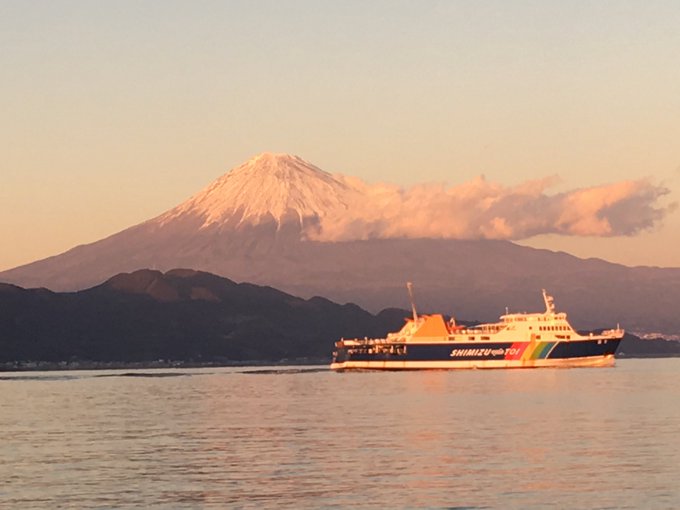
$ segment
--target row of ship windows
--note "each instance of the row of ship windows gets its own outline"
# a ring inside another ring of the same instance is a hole
[[[566,326],[540,326],[539,329],[541,331],[567,331],[570,329]]]
[[[565,339],[569,339],[572,337],[569,335],[556,335],[557,338]],[[480,336],[479,339],[482,340],[489,340],[492,339],[488,336]],[[468,340],[470,341],[474,341],[478,338],[474,336],[468,336]],[[535,339],[539,340],[542,336],[536,334]],[[551,331],[555,330],[554,329],[550,329],[550,327],[546,327],[546,330]],[[566,328],[561,328],[558,330],[567,330],[568,328],[564,327]]]
[[[553,320],[553,318],[545,317],[513,317],[511,318],[506,318],[505,317],[504,322],[527,322],[544,321]],[[564,315],[562,314],[557,314],[560,315]]]

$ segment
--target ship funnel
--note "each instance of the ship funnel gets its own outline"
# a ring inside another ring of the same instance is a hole
[[[417,322],[418,318],[413,292],[413,286],[411,282],[407,282],[407,287],[409,295],[411,305],[412,309],[413,317],[414,322]]]

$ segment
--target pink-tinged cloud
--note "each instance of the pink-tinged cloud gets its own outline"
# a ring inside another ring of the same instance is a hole
[[[439,184],[418,185],[408,188],[385,184],[369,185],[356,178],[335,176],[354,191],[346,209],[337,214],[329,214],[321,218],[316,230],[308,232],[308,238],[327,241],[398,237],[413,238],[500,239],[518,240],[541,234],[557,234],[577,236],[631,236],[655,227],[676,205],[660,205],[661,200],[670,190],[648,180],[626,181],[548,195],[547,191],[558,179],[553,177],[526,182],[515,186],[506,186],[488,181],[483,177],[451,187]]]

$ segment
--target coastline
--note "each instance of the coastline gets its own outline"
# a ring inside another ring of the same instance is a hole
[[[140,369],[191,369],[196,368],[239,367],[290,366],[302,366],[325,365],[330,364],[331,358],[297,358],[273,360],[233,360],[211,361],[177,360],[131,361],[90,361],[82,360],[60,361],[24,361],[0,362],[0,373],[9,372],[58,371]],[[680,357],[680,353],[653,353],[627,354],[616,354],[616,359],[636,359],[669,358]]]
[[[302,358],[271,360],[245,360],[241,361],[229,360],[220,361],[170,360],[140,361],[111,361],[107,362],[74,360],[68,361],[24,361],[0,362],[0,373],[7,372],[57,371],[98,370],[135,369],[178,369],[222,367],[252,367],[275,366],[305,366],[330,364],[331,359],[330,358]]]

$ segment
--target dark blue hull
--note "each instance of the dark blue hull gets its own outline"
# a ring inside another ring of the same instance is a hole
[[[575,341],[529,342],[448,342],[426,343],[349,342],[349,345],[338,345],[331,368],[340,370],[353,368],[374,369],[462,368],[506,368],[568,366],[605,366],[613,364],[613,358],[621,339],[617,338],[611,339],[595,338]]]

